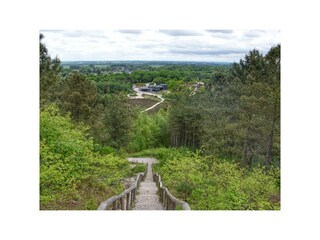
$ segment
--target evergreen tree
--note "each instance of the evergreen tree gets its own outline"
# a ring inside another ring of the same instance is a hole
[[[93,110],[93,108],[96,102],[96,88],[94,84],[88,80],[86,78],[84,75],[78,72],[74,72],[67,76],[67,77],[63,82],[63,91],[61,95],[61,103],[62,109],[66,112],[70,112],[73,120],[78,121],[88,121]]]
[[[267,109],[269,113],[268,118],[268,137],[266,151],[266,159],[265,164],[270,167],[274,156],[279,159],[280,155],[280,57],[281,48],[279,44],[275,47],[271,48],[271,49],[266,56],[267,65],[268,73],[267,80],[269,85]]]
[[[171,146],[174,147],[184,146],[185,147],[190,147],[194,149],[201,147],[201,137],[203,129],[203,114],[204,106],[201,105],[201,100],[200,95],[195,94],[191,96],[186,93],[188,92],[184,92],[180,95],[176,95],[172,101],[172,105],[169,114],[168,118],[170,129],[171,136],[170,138]]]
[[[59,81],[59,75],[61,71],[60,61],[58,57],[51,59],[50,54],[49,56],[48,51],[44,43],[41,42],[43,40],[44,36],[43,34],[40,34],[40,42],[39,51],[40,49],[39,59],[40,81],[40,104],[42,107],[45,103],[54,101],[56,100],[57,86],[57,85]]]
[[[271,49],[267,55],[263,56],[259,51],[255,50],[248,53],[243,60],[233,66],[230,70],[230,74],[214,73],[212,79],[206,86],[205,99],[204,103],[207,107],[205,112],[204,131],[202,138],[203,148],[209,154],[213,154],[236,160],[242,163],[242,166],[251,168],[253,164],[258,163],[263,164],[268,167],[280,159],[280,68],[280,45]]]
[[[105,126],[107,130],[109,139],[108,140],[108,145],[118,149],[122,147],[127,147],[128,144],[131,138],[134,113],[131,106],[128,102],[128,99],[126,95],[118,94],[114,94],[110,95],[104,95],[104,102],[105,108],[104,112],[105,114],[104,118]]]

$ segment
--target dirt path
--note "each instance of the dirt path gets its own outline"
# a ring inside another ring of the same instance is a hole
[[[161,99],[161,101],[146,109],[141,112],[145,112],[148,111],[152,109],[163,102],[164,100],[161,96],[157,96]]]
[[[157,193],[158,189],[155,182],[153,180],[152,163],[156,162],[156,159],[150,158],[129,158],[128,160],[132,162],[140,162],[147,163],[148,165],[148,169],[147,174],[145,179],[140,185],[136,199],[135,206],[132,210],[164,210],[162,205],[159,201],[159,196]]]

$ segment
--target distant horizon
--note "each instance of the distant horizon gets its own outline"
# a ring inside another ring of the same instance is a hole
[[[187,62],[204,63],[221,63],[230,64],[235,63],[234,61],[230,62],[226,61],[215,61],[197,60],[72,60],[62,61],[60,58],[61,63],[74,62],[184,62],[189,63]]]

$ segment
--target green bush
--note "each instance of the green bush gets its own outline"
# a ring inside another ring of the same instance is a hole
[[[141,172],[145,172],[147,167],[147,165],[143,163],[136,163],[132,164],[132,171],[133,175],[135,175]]]
[[[252,171],[247,170],[240,167],[234,163],[212,157],[203,157],[189,152],[177,151],[172,151],[171,155],[167,153],[161,161],[154,168],[161,174],[163,182],[177,198],[187,201],[190,205],[192,209],[205,210],[267,210],[280,209],[280,203],[269,200],[273,196],[279,195],[279,171],[275,169],[272,171],[266,172],[264,168],[258,167],[254,167]],[[160,151],[165,153],[165,150]]]
[[[162,147],[160,148],[153,148],[144,150],[130,154],[130,156],[135,157],[153,157],[159,160],[161,165],[168,159],[175,157],[176,158],[179,156],[192,156],[195,154],[192,152],[187,148],[168,148]]]

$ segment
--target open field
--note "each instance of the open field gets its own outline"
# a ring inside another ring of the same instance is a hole
[[[129,103],[132,104],[133,107],[137,107],[141,108],[141,110],[147,109],[148,108],[152,106],[158,102],[159,102],[159,101],[152,99],[129,99]]]
[[[152,106],[158,102],[160,101],[153,99],[146,98],[144,99],[129,99],[129,103],[134,107],[140,108],[142,110],[146,109]],[[158,105],[152,109],[148,111],[147,112],[147,113],[152,115],[157,113],[161,108],[167,109],[168,105],[166,102],[162,102],[162,103]]]
[[[156,114],[161,108],[162,108],[166,110],[168,107],[168,103],[166,102],[162,102],[162,103],[158,105],[152,109],[146,112],[150,115]]]

